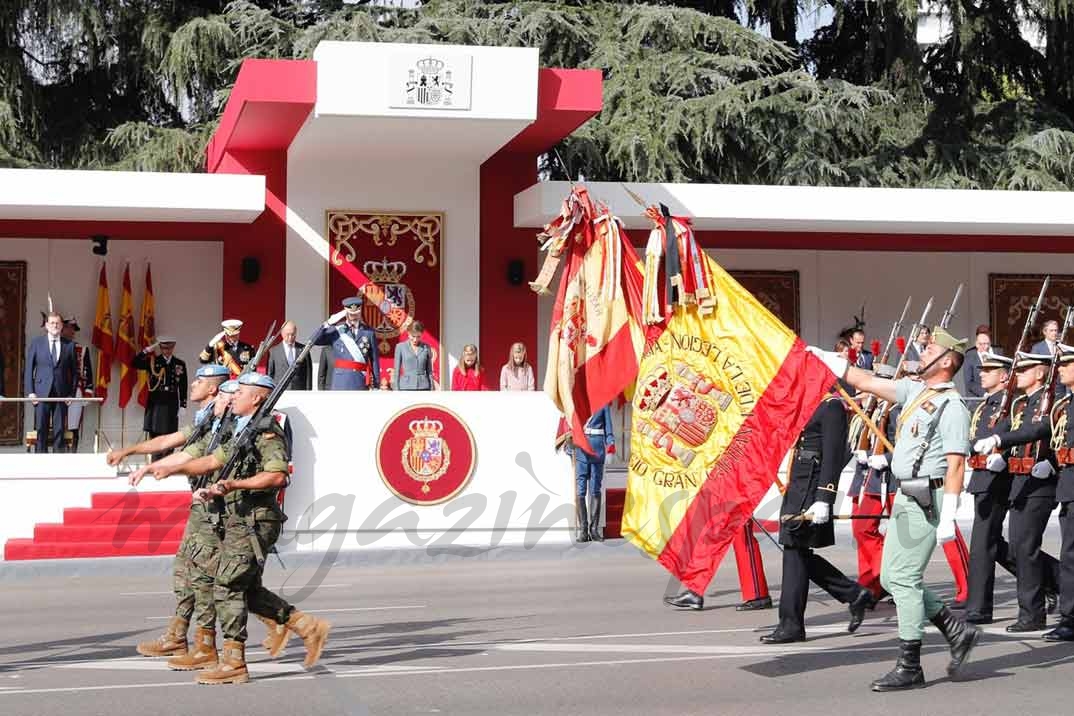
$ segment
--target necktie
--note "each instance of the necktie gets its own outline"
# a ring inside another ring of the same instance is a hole
[[[287,357],[288,365],[292,365],[294,362],[294,346],[288,344],[287,349]]]
[[[51,352],[54,365],[58,364],[59,355],[58,348],[58,342],[54,340],[51,343]]]

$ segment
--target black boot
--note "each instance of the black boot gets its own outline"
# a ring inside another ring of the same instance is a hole
[[[954,676],[968,657],[970,652],[980,638],[981,629],[954,616],[945,605],[931,620],[947,641],[950,647],[951,657],[947,670],[949,676]]]
[[[925,682],[920,662],[920,653],[922,644],[920,640],[900,640],[900,653],[894,669],[884,676],[874,681],[871,686],[873,691],[881,692],[914,689],[924,687]]]
[[[589,534],[592,541],[603,542],[604,538],[603,530],[600,525],[602,513],[602,501],[603,493],[599,491],[589,497],[588,511],[590,516]]]
[[[580,543],[590,541],[588,512],[587,514],[586,496],[579,494],[576,498],[576,508],[577,536],[576,541]]]
[[[847,629],[849,633],[854,633],[860,626],[864,619],[866,610],[875,608],[876,601],[871,592],[867,589],[863,588],[858,595],[848,606],[850,617]]]
[[[1046,641],[1053,642],[1070,642],[1074,641],[1074,620],[1063,618],[1054,629],[1043,634],[1041,638]]]

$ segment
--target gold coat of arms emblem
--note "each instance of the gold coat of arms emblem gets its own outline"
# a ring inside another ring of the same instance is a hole
[[[427,495],[430,491],[429,483],[438,479],[446,473],[451,463],[451,451],[447,442],[441,435],[445,426],[440,420],[425,418],[411,421],[408,425],[411,435],[404,443],[401,454],[403,468],[409,477],[422,483],[421,491]]]

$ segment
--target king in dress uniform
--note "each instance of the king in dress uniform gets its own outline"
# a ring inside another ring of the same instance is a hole
[[[342,300],[343,309],[329,318],[317,333],[313,341],[316,346],[330,346],[329,367],[333,371],[328,384],[331,390],[369,390],[378,388],[380,381],[379,359],[377,353],[375,332],[361,321],[363,297],[359,295]],[[338,325],[343,319],[345,323]]]
[[[244,322],[236,319],[229,319],[221,322],[222,331],[214,336],[199,355],[199,360],[201,364],[215,363],[227,367],[232,377],[239,375],[244,369],[246,365],[254,356],[255,352],[252,346],[240,340],[240,333]]]
[[[185,410],[187,404],[188,378],[185,362],[174,356],[175,339],[167,336],[161,336],[156,344],[145,348],[132,359],[132,368],[146,371],[148,395],[143,423],[143,429],[151,439],[158,436],[174,433],[178,430],[180,409]],[[159,346],[161,355],[156,354],[154,349]],[[154,460],[160,459],[161,454],[153,455]]]

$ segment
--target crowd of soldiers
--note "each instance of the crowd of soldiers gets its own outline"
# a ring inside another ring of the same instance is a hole
[[[301,611],[264,586],[262,579],[266,558],[273,551],[286,517],[281,508],[281,492],[290,482],[291,435],[285,414],[272,409],[281,391],[294,384],[307,363],[311,345],[295,344],[293,324],[284,324],[281,349],[269,359],[278,368],[265,374],[254,371],[276,338],[271,331],[257,350],[239,339],[242,321],[228,319],[199,356],[203,363],[189,387],[189,400],[200,405],[189,424],[179,428],[177,420],[153,422],[149,440],[108,452],[108,463],[117,467],[132,455],[152,455],[152,461],[130,473],[129,483],[136,487],[147,474],[159,480],[175,474],[187,476],[193,503],[173,568],[174,614],[163,634],[154,640],[138,644],[137,652],[148,657],[168,657],[167,666],[174,670],[198,671],[198,684],[245,683],[249,678],[245,657],[248,614],[253,613],[268,629],[263,645],[273,659],[281,655],[291,634],[297,634],[304,641],[307,669],[318,663],[331,626],[324,620]],[[373,347],[357,320],[362,301],[352,297],[316,331],[311,344],[336,346],[351,357],[347,369],[366,375],[366,362],[375,363]],[[140,361],[151,371],[160,371],[154,345],[146,348]],[[160,413],[175,415],[172,401]],[[162,351],[169,351],[175,344],[162,342]],[[217,649],[217,626],[224,640]],[[147,423],[158,413],[147,409]],[[189,634],[192,622],[195,628],[192,643]]]

